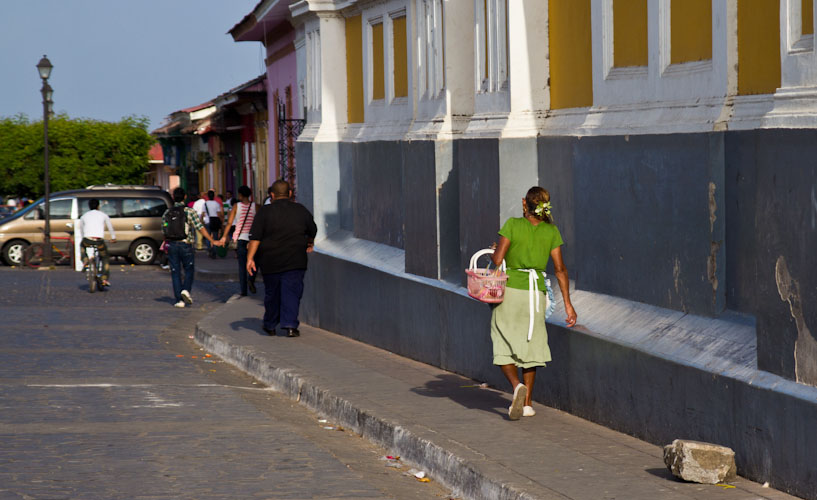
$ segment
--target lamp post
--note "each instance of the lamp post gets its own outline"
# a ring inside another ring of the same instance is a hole
[[[50,190],[49,157],[48,122],[52,102],[53,88],[47,83],[53,67],[48,58],[44,55],[37,65],[38,72],[43,82],[41,92],[43,99],[44,148],[44,188],[45,192],[44,197],[45,217],[44,240],[44,246],[42,268],[50,268],[52,264],[52,251],[50,233]]]

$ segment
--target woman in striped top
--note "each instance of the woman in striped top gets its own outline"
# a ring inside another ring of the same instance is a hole
[[[257,205],[251,201],[251,191],[249,187],[242,185],[237,189],[239,203],[233,205],[228,218],[227,227],[232,227],[232,231],[225,233],[221,240],[222,245],[226,242],[228,234],[232,234],[233,241],[236,241],[236,251],[238,259],[240,288],[240,292],[241,296],[246,296],[248,288],[251,293],[256,293],[255,280],[255,275],[248,276],[246,269],[247,257],[247,248],[249,241],[249,234],[256,214],[258,209]]]

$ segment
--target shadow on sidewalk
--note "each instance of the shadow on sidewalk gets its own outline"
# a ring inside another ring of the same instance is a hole
[[[466,408],[479,410],[500,415],[507,419],[507,409],[510,404],[509,400],[497,391],[481,389],[472,380],[453,375],[438,375],[436,380],[429,381],[421,387],[412,388],[411,391],[419,395],[429,397],[441,397],[448,398]]]
[[[649,468],[644,471],[652,475],[669,481],[683,483],[685,482],[676,477],[666,468]]]
[[[247,317],[240,320],[232,321],[230,324],[231,330],[236,331],[240,329],[244,329],[256,332],[258,335],[266,337],[269,336],[262,330],[262,322],[261,318],[255,317]]]

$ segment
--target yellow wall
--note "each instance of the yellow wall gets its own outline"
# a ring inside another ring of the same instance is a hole
[[[384,57],[383,22],[372,25],[372,100],[384,99],[385,95],[385,80]]]
[[[646,66],[648,62],[647,0],[613,0],[613,50],[615,67]]]
[[[742,95],[772,93],[781,85],[781,75],[779,15],[779,0],[738,0],[738,94]]]
[[[593,102],[592,81],[592,61],[590,0],[550,0],[548,4],[550,60],[550,79],[551,108],[555,109],[591,106]]]
[[[362,48],[362,26],[361,15],[357,15],[346,19],[347,95],[347,119],[349,123],[362,123],[364,120],[364,98],[363,75]]]
[[[712,0],[671,0],[671,63],[674,64],[712,59]]]
[[[404,16],[393,19],[392,23],[393,29],[393,45],[394,85],[394,97],[408,97],[408,71],[407,48],[406,17]]]
[[[801,8],[802,18],[801,33],[804,35],[813,34],[813,0],[801,0]]]

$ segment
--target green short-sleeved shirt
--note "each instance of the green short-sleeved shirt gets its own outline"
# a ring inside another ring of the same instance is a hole
[[[548,262],[550,253],[553,249],[562,245],[563,241],[558,228],[553,224],[542,222],[535,226],[525,218],[509,218],[498,233],[510,241],[510,246],[505,256],[508,277],[507,287],[524,290],[528,290],[529,277],[527,272],[519,271],[519,269],[536,269],[540,271],[544,271]],[[545,289],[544,278],[539,273],[538,284],[540,291]]]

